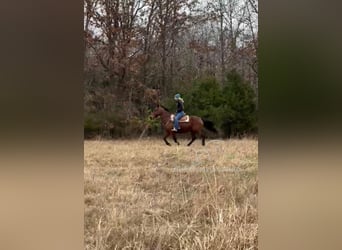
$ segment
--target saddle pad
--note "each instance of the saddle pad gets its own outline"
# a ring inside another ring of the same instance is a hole
[[[189,115],[186,115],[182,117],[179,121],[180,122],[189,122],[190,118]],[[171,118],[170,116],[172,123],[174,120],[175,115],[173,114],[171,114]]]

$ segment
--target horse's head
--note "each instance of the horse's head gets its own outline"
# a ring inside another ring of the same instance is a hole
[[[155,118],[161,116],[163,112],[164,111],[162,107],[158,106],[157,106],[153,112],[152,114],[152,118]]]

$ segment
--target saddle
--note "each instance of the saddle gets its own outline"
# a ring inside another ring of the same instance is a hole
[[[181,122],[189,122],[190,120],[190,119],[189,115],[185,115],[178,121]],[[175,116],[174,114],[171,114],[170,118],[173,123]]]

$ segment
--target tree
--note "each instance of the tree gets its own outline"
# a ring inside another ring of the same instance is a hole
[[[106,128],[108,123],[116,123],[112,130],[124,135],[137,127],[133,124],[145,121],[149,111],[159,101],[165,102],[177,92],[186,93],[186,104],[190,111],[214,120],[220,124],[224,113],[222,106],[225,98],[223,89],[226,84],[225,75],[234,68],[245,83],[252,84],[257,92],[257,4],[255,0],[222,0],[205,4],[197,0],[85,0],[84,11],[84,33],[85,51],[84,70],[85,74],[84,85],[84,107],[87,125],[90,130],[97,126]],[[150,92],[159,94],[149,96]]]
[[[240,136],[246,133],[255,133],[257,129],[256,99],[255,93],[251,86],[246,82],[242,78],[235,70],[233,70],[227,75],[225,85],[223,89],[223,109],[222,118],[223,122],[221,127],[226,135],[232,129],[234,134]]]

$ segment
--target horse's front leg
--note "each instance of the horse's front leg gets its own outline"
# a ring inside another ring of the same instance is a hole
[[[186,145],[189,146],[190,146],[196,138],[196,133],[192,131],[191,134],[192,138],[191,141]]]
[[[170,134],[168,131],[163,138],[164,142],[165,140],[166,145],[171,146],[171,145],[166,139]]]
[[[172,136],[175,143],[177,143],[177,145],[180,145],[178,141],[177,140],[175,133],[172,133]]]

